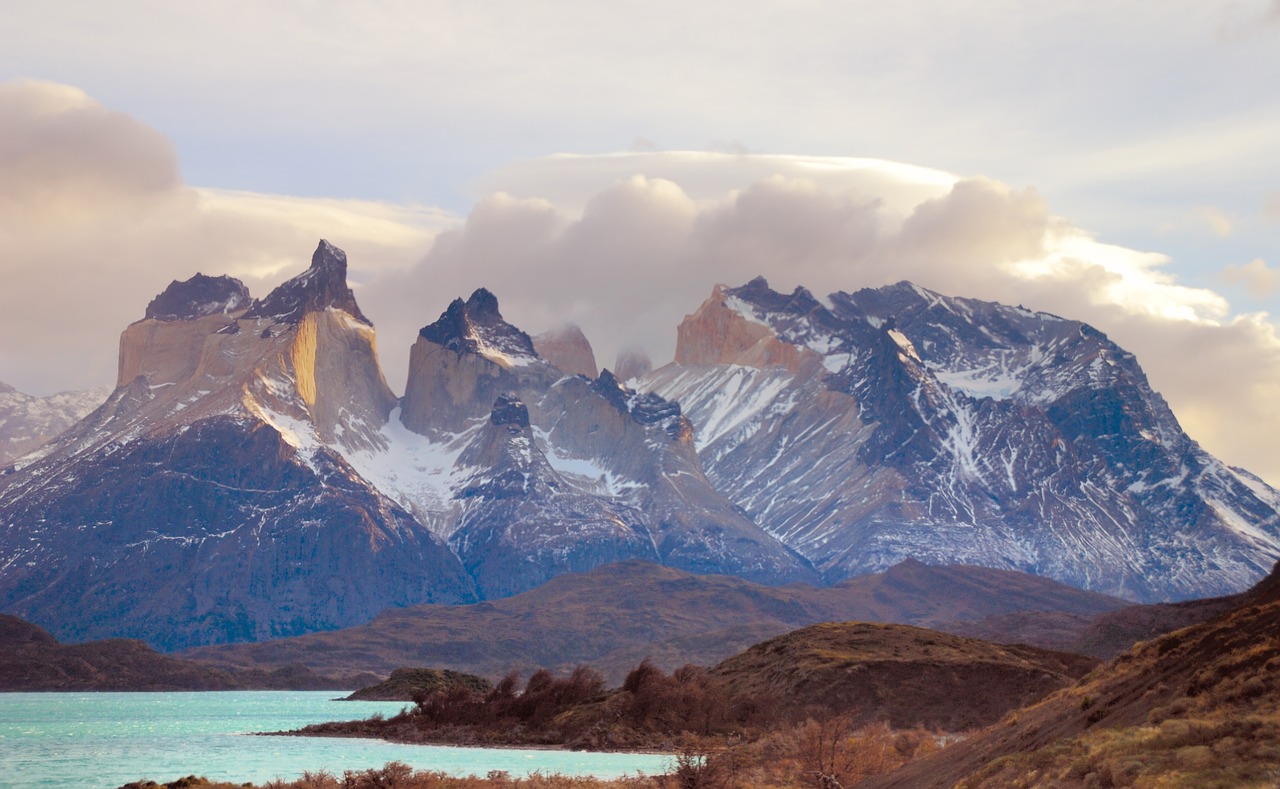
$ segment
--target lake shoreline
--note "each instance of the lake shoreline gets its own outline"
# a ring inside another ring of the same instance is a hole
[[[261,736],[257,733],[285,731],[353,715],[396,714],[403,705],[399,702],[332,701],[332,691],[122,692],[42,692],[0,693],[0,789],[115,789],[143,779],[194,775],[230,785],[266,785],[280,778],[285,786],[307,772],[337,775],[382,769],[388,763],[401,762],[417,770],[460,776],[505,772],[519,778],[533,773],[591,777],[606,782],[624,775],[665,773],[670,759],[659,754],[586,752],[547,747],[499,747],[476,743],[469,746],[434,744],[423,747],[364,737],[337,738]]]
[[[639,746],[635,747],[615,746],[604,748],[574,747],[564,744],[528,742],[478,741],[473,740],[441,738],[403,739],[353,731],[328,731],[320,732],[301,729],[266,732],[251,732],[248,736],[348,739],[366,739],[411,746],[464,748],[479,749],[558,751],[567,753],[618,754],[676,757],[675,748],[667,749]]]

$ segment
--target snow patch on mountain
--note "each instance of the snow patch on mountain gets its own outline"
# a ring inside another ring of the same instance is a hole
[[[550,432],[534,426],[532,431],[535,438],[537,449],[542,452],[552,469],[568,483],[584,493],[627,501],[647,488],[643,482],[629,478],[613,470],[600,458],[577,456],[566,447],[557,445],[553,442]]]
[[[784,368],[773,367],[764,369],[739,365],[720,365],[711,375],[704,370],[683,369],[673,365],[656,372],[641,382],[646,389],[660,392],[667,399],[682,403],[696,403],[698,416],[695,426],[695,447],[701,455],[712,445],[726,444],[725,451],[749,438],[770,419],[785,413],[794,408],[796,393],[790,389],[795,376]]]
[[[396,407],[380,432],[388,447],[384,450],[365,450],[345,453],[345,460],[365,479],[410,512],[440,537],[448,537],[450,522],[456,510],[455,495],[479,469],[459,464],[459,457],[483,426],[478,424],[460,433],[448,435],[437,441],[409,430],[400,421],[400,408]]]

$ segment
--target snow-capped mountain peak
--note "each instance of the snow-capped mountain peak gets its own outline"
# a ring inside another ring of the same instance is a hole
[[[944,296],[907,282],[881,288],[829,295],[830,309],[803,290],[780,295],[759,278],[740,288],[720,288],[680,326],[675,364],[653,373],[638,384],[680,403],[697,430],[697,444],[710,480],[769,531],[834,578],[886,568],[905,558],[996,565],[1039,573],[1088,588],[1149,600],[1238,591],[1262,576],[1280,554],[1280,533],[1274,489],[1231,472],[1187,437],[1132,355],[1086,324],[1017,307]]]

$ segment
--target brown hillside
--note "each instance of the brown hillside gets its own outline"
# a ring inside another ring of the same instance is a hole
[[[941,627],[949,632],[999,643],[1022,643],[1083,654],[1106,660],[1116,657],[1138,642],[1217,617],[1241,605],[1249,592],[1239,595],[1173,603],[1134,605],[1096,615],[1077,614],[1058,611],[1021,611],[989,617],[978,621],[949,623]]]
[[[866,783],[868,787],[949,787],[964,780],[966,786],[1126,786],[1160,779],[1162,786],[1273,786],[1280,773],[1280,583],[1275,570],[1266,580],[1240,598],[1243,604],[1223,616],[1144,642],[1087,677],[1079,685],[1014,714],[981,734],[884,778]]]
[[[139,640],[114,639],[77,645],[62,645],[41,628],[12,616],[0,614],[0,691],[61,690],[222,690],[242,687],[240,681],[228,672],[160,654]]]
[[[811,626],[767,641],[717,665],[711,675],[722,680],[730,693],[743,698],[773,698],[781,708],[801,718],[810,710],[848,710],[858,723],[884,721],[896,729],[919,725],[951,731],[967,730],[992,723],[1007,712],[1040,699],[1054,691],[1072,684],[1098,664],[1092,658],[1022,646],[1004,646],[910,626],[863,623],[828,623]]]
[[[0,691],[138,691],[258,689],[341,689],[368,683],[367,677],[337,677],[321,676],[307,668],[295,665],[274,667],[269,671],[229,671],[159,653],[141,641],[129,639],[110,639],[77,644],[61,644],[44,629],[13,616],[0,614]]]
[[[369,671],[384,675],[401,666],[445,667],[496,678],[512,670],[528,671],[542,666],[563,672],[587,662],[616,683],[647,654],[668,671],[686,663],[711,665],[766,638],[823,621],[888,621],[925,625],[1027,609],[1060,610],[1092,615],[1124,606],[1122,601],[1016,572],[973,567],[932,567],[908,561],[880,574],[855,578],[829,588],[795,585],[771,588],[729,576],[699,576],[644,562],[624,562],[576,575],[563,575],[534,590],[505,599],[464,606],[424,605],[386,611],[367,625],[269,642],[201,647],[181,654],[215,666],[262,669],[296,662],[323,673]]]

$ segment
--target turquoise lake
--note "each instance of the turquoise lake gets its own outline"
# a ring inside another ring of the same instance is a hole
[[[416,767],[462,775],[504,770],[518,776],[534,772],[615,777],[626,774],[663,772],[671,758],[659,755],[401,745],[376,740],[249,736],[254,732],[293,729],[309,723],[362,718],[379,711],[391,716],[406,705],[401,702],[348,702],[332,700],[336,692],[243,692],[121,693],[0,693],[0,788],[11,789],[34,787],[76,787],[110,789],[144,778],[163,782],[190,774],[237,782],[297,778],[305,771],[327,770],[341,777],[342,771],[378,767],[395,759]]]

